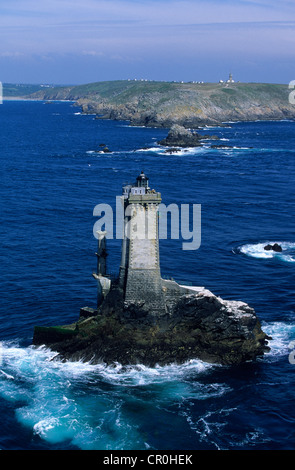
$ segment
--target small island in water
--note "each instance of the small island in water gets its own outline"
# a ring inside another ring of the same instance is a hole
[[[200,286],[193,287],[181,285],[172,280],[161,279],[159,256],[158,208],[161,201],[161,193],[149,188],[149,178],[142,172],[137,178],[135,183],[123,187],[122,202],[129,215],[125,216],[120,269],[118,277],[113,281],[106,275],[106,232],[98,231],[97,271],[94,275],[97,282],[97,308],[86,307],[80,308],[80,316],[74,324],[50,327],[36,326],[34,330],[33,344],[37,346],[44,345],[57,352],[56,358],[63,361],[80,361],[111,364],[120,363],[124,365],[141,363],[148,366],[163,365],[171,363],[183,363],[189,360],[198,358],[207,362],[221,364],[238,364],[255,359],[269,350],[268,342],[271,338],[262,331],[260,322],[253,308],[241,301],[229,301],[216,296],[204,287]],[[144,219],[148,218],[151,227],[148,237],[139,236],[140,222]]]

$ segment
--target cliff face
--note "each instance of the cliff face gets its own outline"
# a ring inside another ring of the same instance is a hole
[[[174,124],[192,128],[207,124],[212,125],[228,121],[278,120],[285,119],[295,119],[295,106],[288,103],[289,91],[287,85],[244,83],[220,84],[204,83],[206,84],[184,83],[120,81],[102,82],[72,87],[60,87],[39,92],[30,96],[41,99],[68,99],[76,101],[85,113],[96,113],[98,118],[105,118],[119,120],[129,120],[132,125],[142,125],[150,127],[170,127]]]

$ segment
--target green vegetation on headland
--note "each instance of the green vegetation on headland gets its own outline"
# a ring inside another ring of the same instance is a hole
[[[44,89],[53,88],[53,85],[48,85],[26,84],[19,84],[3,83],[3,93],[4,99],[15,98],[24,98],[31,94],[35,93],[39,91],[43,91]]]
[[[33,93],[28,93],[26,98],[45,100],[74,100],[84,113],[94,113],[100,119],[128,120],[133,125],[140,125],[152,127],[170,127],[174,124],[179,124],[185,127],[196,128],[202,125],[213,125],[228,121],[278,120],[287,119],[295,119],[295,106],[289,103],[289,92],[288,85],[256,83],[190,83],[126,80],[99,82],[75,86],[43,87]]]

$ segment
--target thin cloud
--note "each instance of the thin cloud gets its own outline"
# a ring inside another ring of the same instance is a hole
[[[118,74],[122,69],[122,64],[154,64],[153,69],[159,71],[170,63],[187,63],[187,69],[201,56],[204,64],[210,61],[248,59],[254,62],[267,57],[272,58],[272,63],[283,56],[292,63],[294,58],[295,44],[294,26],[295,22],[295,3],[287,0],[276,1],[272,0],[120,0],[51,0],[44,2],[33,0],[11,0],[0,6],[0,37],[2,53],[0,57],[2,61],[12,59],[16,61],[25,57],[41,58],[49,57],[53,60],[67,56],[68,63],[77,64],[81,58],[93,66],[93,61],[104,64],[106,70],[109,62],[118,63]],[[60,75],[64,73],[60,68]]]

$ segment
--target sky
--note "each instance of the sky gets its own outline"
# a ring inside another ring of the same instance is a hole
[[[11,83],[79,84],[107,80],[134,79],[217,82],[221,79],[226,80],[231,71],[236,81],[249,82],[288,83],[295,78],[295,0],[97,0],[0,0],[0,83]]]

